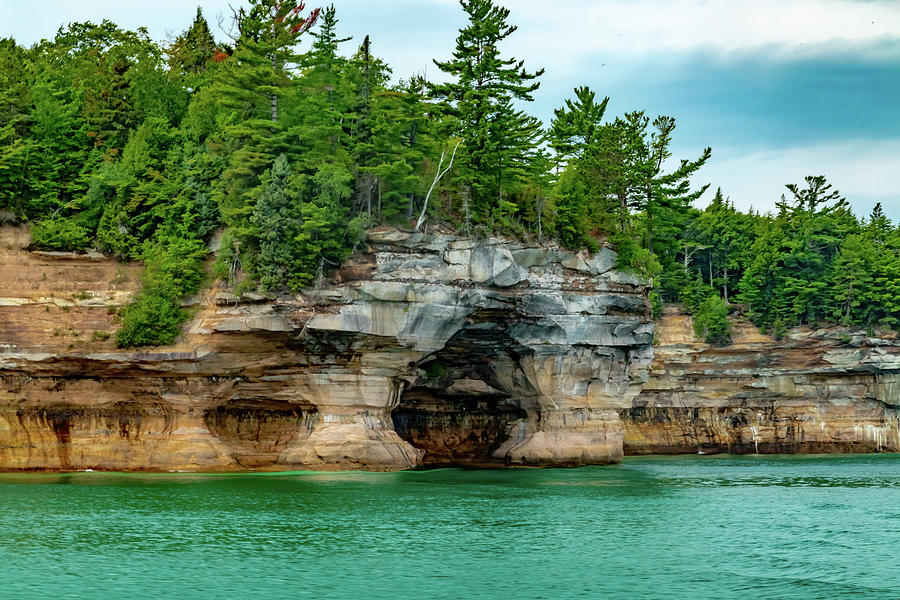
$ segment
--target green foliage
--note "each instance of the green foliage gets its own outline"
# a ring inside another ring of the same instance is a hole
[[[541,140],[542,135],[540,122],[512,105],[515,100],[529,102],[539,86],[537,80],[545,71],[527,72],[522,61],[500,57],[499,44],[518,28],[508,24],[509,10],[493,4],[492,0],[461,0],[460,4],[468,17],[468,24],[459,32],[452,58],[446,61],[434,61],[435,65],[454,80],[447,83],[431,85],[431,95],[447,102],[449,137],[461,137],[460,173],[465,179],[471,195],[470,211],[474,220],[493,224],[496,218],[504,224],[515,210],[515,203],[509,201],[510,192],[515,190]]]
[[[302,262],[302,267],[288,284],[295,289],[308,284],[326,269],[338,266],[350,254],[347,245],[347,230],[338,226],[346,217],[343,207],[353,192],[351,187],[352,175],[342,165],[335,163],[323,163],[312,178],[309,189],[312,197],[301,206],[302,223],[295,239]]]
[[[754,237],[750,218],[735,209],[732,203],[723,196],[721,189],[718,189],[711,203],[693,220],[685,234],[684,252],[706,279],[711,286],[720,288],[726,303],[732,294]]]
[[[283,106],[285,96],[289,95],[295,83],[291,76],[292,66],[299,58],[296,48],[300,37],[316,19],[317,10],[305,17],[302,13],[302,2],[298,7],[276,0],[251,0],[249,9],[239,8],[234,22],[238,32],[234,53],[218,66],[210,93],[217,101],[218,127],[221,131],[227,163],[222,176],[222,212],[226,222],[243,234],[254,205],[255,188],[260,185],[260,177],[273,163],[278,154],[296,152],[297,148],[288,134]]]
[[[187,236],[179,235],[180,232],[166,232],[160,234],[153,240],[144,244],[143,259],[146,267],[144,275],[145,288],[149,287],[168,297],[177,298],[196,291],[203,278],[203,264],[207,251],[205,244],[201,240]]]
[[[203,278],[203,263],[206,253],[206,248],[202,241],[173,232],[166,232],[145,243],[143,249],[143,258],[145,265],[143,288],[136,298],[121,310],[122,324],[116,335],[118,347],[127,347],[171,344],[179,334],[181,325],[189,316],[180,306],[180,298],[197,290]]]
[[[443,379],[448,374],[448,366],[444,361],[437,359],[429,362],[423,365],[422,369],[427,377],[432,380],[439,381]]]
[[[777,320],[785,327],[801,324],[811,324],[827,320],[836,299],[834,293],[851,295],[852,283],[835,271],[836,260],[847,240],[847,235],[859,226],[846,201],[820,176],[806,178],[807,187],[802,189],[795,185],[787,185],[792,194],[790,200],[783,195],[778,216],[763,219],[759,225],[759,236],[749,250],[748,264],[740,283],[743,299],[749,303],[752,317],[757,323],[774,324]],[[857,258],[851,257],[852,246],[847,248],[843,261],[856,264]],[[837,277],[839,286],[829,285]]]
[[[699,272],[693,279],[680,288],[678,299],[687,311],[692,314],[697,311],[704,300],[715,294],[714,290],[704,282]]]
[[[180,327],[187,317],[184,311],[167,296],[150,291],[142,291],[134,300],[121,311],[122,323],[116,334],[117,345],[121,348],[140,346],[166,345],[173,343],[180,332]]]
[[[56,217],[45,219],[38,222],[31,228],[33,246],[43,249],[71,251],[87,249],[91,242],[90,233],[75,220]]]
[[[693,159],[673,160],[675,118],[636,110],[607,117],[608,99],[581,85],[555,112],[547,131],[526,111],[542,74],[503,54],[499,46],[515,32],[508,10],[489,0],[461,0],[466,19],[449,60],[435,62],[447,80],[438,84],[418,75],[392,84],[390,67],[377,57],[378,44],[367,36],[350,48],[333,5],[317,11],[277,0],[251,0],[234,12],[230,46],[217,44],[199,8],[191,26],[164,48],[150,40],[145,30],[127,31],[110,22],[69,24],[30,50],[0,38],[0,221],[30,221],[35,247],[64,250],[96,248],[125,260],[142,260],[147,267],[142,290],[121,314],[120,346],[171,343],[186,317],[179,300],[199,288],[210,238],[222,234],[215,274],[239,291],[257,289],[272,296],[316,284],[365,242],[365,228],[384,223],[410,227],[424,207],[425,225],[477,235],[508,234],[593,252],[608,244],[618,250],[618,268],[641,275],[652,284],[651,306],[658,317],[663,302],[679,302],[701,322],[704,337],[721,344],[728,338],[723,314],[739,300],[757,325],[781,336],[793,325],[837,322],[870,328],[900,326],[900,233],[878,206],[867,220],[858,220],[822,176],[808,177],[803,185],[789,185],[776,214],[741,213],[720,189],[702,211],[692,205],[707,187],[691,187],[710,155],[709,148]]]
[[[648,298],[651,304],[651,315],[654,320],[659,319],[662,315],[664,306],[661,298],[658,292],[654,290],[651,290],[648,295]]]
[[[195,83],[201,79],[196,76],[208,71],[218,54],[224,54],[218,47],[200,8],[198,6],[194,21],[187,31],[176,37],[172,44],[167,49],[169,71],[174,74],[179,74],[187,79],[191,83]]]
[[[644,248],[638,239],[621,232],[613,236],[612,241],[618,252],[617,267],[640,275],[647,280],[651,280],[660,274],[663,268],[655,254]]]
[[[728,318],[728,311],[725,302],[717,295],[710,295],[699,304],[696,311],[693,315],[694,329],[696,335],[703,338],[707,343],[716,344],[726,344],[730,339],[731,327]]]
[[[299,274],[297,268],[301,262],[294,239],[299,233],[302,221],[298,213],[296,200],[291,197],[288,183],[290,168],[285,155],[280,155],[270,171],[263,176],[262,184],[263,188],[258,198],[251,219],[259,245],[258,261],[256,269],[257,278],[263,292],[278,292],[289,281],[295,280]]]

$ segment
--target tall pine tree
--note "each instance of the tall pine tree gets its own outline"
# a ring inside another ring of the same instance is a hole
[[[472,218],[480,222],[492,222],[510,212],[511,207],[505,204],[510,178],[508,172],[516,173],[526,168],[538,141],[538,125],[532,117],[514,108],[513,101],[533,101],[532,93],[540,87],[537,79],[545,71],[528,72],[523,61],[501,57],[499,44],[518,29],[508,24],[509,10],[493,4],[492,0],[459,0],[468,17],[468,25],[459,31],[452,58],[446,61],[433,61],[440,70],[455,79],[451,82],[431,86],[431,95],[448,103],[454,124],[448,135],[462,138],[464,142],[460,150],[460,165],[463,176],[470,188]]]

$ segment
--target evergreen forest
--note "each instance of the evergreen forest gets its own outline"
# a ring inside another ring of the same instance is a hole
[[[444,56],[434,58],[440,80],[397,74],[379,57],[377,40],[343,38],[335,6],[312,8],[293,0],[252,0],[234,12],[218,42],[200,9],[188,30],[162,44],[151,40],[146,30],[125,31],[109,21],[72,23],[30,48],[0,38],[0,223],[28,222],[36,249],[77,251],[94,248],[125,261],[142,261],[146,266],[142,290],[121,312],[117,343],[123,347],[172,343],[187,315],[180,302],[214,275],[238,293],[254,290],[271,296],[311,288],[363,244],[366,229],[383,223],[418,230],[453,230],[469,236],[504,235],[592,251],[607,243],[620,253],[620,266],[650,279],[655,313],[667,302],[679,303],[694,316],[698,333],[714,344],[729,341],[729,312],[739,311],[778,338],[791,326],[836,324],[895,329],[900,320],[900,232],[877,207],[870,215],[855,216],[845,198],[821,175],[788,184],[774,213],[739,212],[723,191],[694,186],[711,154],[709,147],[698,156],[671,156],[676,119],[635,110],[622,115],[607,115],[608,100],[586,86],[575,88],[546,124],[526,111],[544,71],[503,53],[503,41],[517,31],[509,11],[490,0],[459,0],[468,22]],[[218,249],[212,275],[207,264],[213,239]],[[693,206],[703,193],[713,197],[702,210]]]

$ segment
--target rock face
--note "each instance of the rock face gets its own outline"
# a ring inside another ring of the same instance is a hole
[[[631,408],[620,411],[625,425],[625,454],[721,452],[746,453],[843,452],[900,451],[900,341],[895,337],[873,337],[860,330],[835,329],[814,331],[794,328],[781,342],[760,334],[746,322],[737,322],[733,345],[713,347],[694,340],[691,319],[669,308],[656,327],[657,345],[650,378]]]
[[[607,249],[594,256],[494,239],[476,240],[384,230],[370,232],[368,251],[344,266],[330,283],[299,297],[275,301],[208,290],[189,303],[195,312],[178,346],[126,352],[114,347],[115,307],[126,301],[139,285],[139,270],[101,257],[22,251],[28,232],[4,227],[0,235],[0,366],[0,469],[69,469],[200,470],[317,468],[391,470],[426,465],[577,465],[615,462],[622,457],[624,430],[619,412],[630,408],[646,377],[652,354],[652,331],[643,283],[614,269],[615,254]]]
[[[476,240],[382,229],[370,232],[367,251],[343,266],[326,285],[293,298],[271,300],[250,293],[239,297],[215,288],[184,303],[194,314],[177,346],[128,351],[115,348],[116,310],[140,287],[140,266],[121,264],[99,255],[23,251],[30,238],[25,228],[0,227],[0,470],[55,469],[192,470],[283,469],[402,469],[420,466],[553,466],[613,463],[626,454],[900,451],[900,339],[852,330],[794,330],[779,342],[738,321],[733,345],[713,348],[694,339],[690,318],[669,309],[653,331],[643,283],[614,269],[616,255],[606,248],[594,256],[496,239]]]

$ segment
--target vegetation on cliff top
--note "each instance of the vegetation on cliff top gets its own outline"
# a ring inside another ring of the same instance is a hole
[[[357,45],[341,37],[335,8],[312,9],[280,0],[253,0],[235,12],[227,43],[217,43],[199,9],[191,27],[165,46],[153,42],[144,30],[126,31],[111,23],[74,23],[29,49],[0,39],[0,220],[30,220],[35,246],[66,251],[95,247],[126,260],[143,260],[147,266],[143,292],[121,313],[120,346],[171,343],[186,317],[178,302],[201,285],[206,245],[214,232],[224,228],[216,273],[237,288],[276,293],[308,286],[355,251],[367,227],[384,223],[421,227],[436,222],[473,236],[498,232],[540,240],[551,238],[574,250],[612,243],[620,253],[620,264],[653,278],[655,299],[681,303],[697,315],[698,333],[717,343],[728,340],[728,306],[739,301],[754,321],[778,334],[791,325],[827,322],[871,326],[897,326],[900,312],[900,233],[878,209],[860,221],[823,177],[808,177],[803,186],[789,185],[776,214],[740,213],[720,190],[702,212],[691,205],[707,188],[692,189],[691,180],[710,157],[710,148],[694,158],[671,160],[675,118],[636,111],[608,118],[607,101],[585,86],[575,89],[546,127],[524,110],[544,73],[502,53],[502,41],[515,32],[508,10],[488,0],[460,0],[468,19],[447,59],[434,61],[447,80],[433,83],[418,75],[395,81],[368,36]]]

